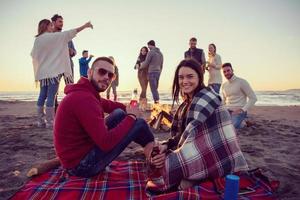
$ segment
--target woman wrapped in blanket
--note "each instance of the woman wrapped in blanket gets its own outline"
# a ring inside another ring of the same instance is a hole
[[[199,70],[200,66],[198,62],[192,59],[185,59],[179,63],[175,73],[172,90],[173,104],[179,102],[179,95],[181,95],[183,102],[179,107],[174,117],[171,129],[171,138],[159,144],[160,153],[151,159],[151,163],[159,169],[163,179],[164,184],[163,186],[164,190],[177,189],[184,189],[189,187],[202,180],[209,178],[213,179],[224,176],[233,172],[248,170],[246,161],[240,149],[235,130],[231,121],[231,117],[227,110],[223,107],[220,96],[215,91],[210,88],[205,86],[203,82],[203,72]]]

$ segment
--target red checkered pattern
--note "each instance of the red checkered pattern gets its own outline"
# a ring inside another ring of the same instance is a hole
[[[52,199],[65,199],[70,200],[77,199],[88,200],[93,199],[108,200],[112,200],[116,199],[121,200],[139,200],[144,199],[163,200],[167,199],[171,200],[180,199],[208,199],[212,200],[217,199],[222,199],[222,193],[218,193],[218,189],[216,189],[215,185],[221,185],[220,190],[222,190],[223,180],[218,180],[217,184],[213,184],[213,182],[208,181],[187,190],[168,193],[154,196],[147,192],[145,187],[147,179],[146,170],[146,165],[142,162],[122,162],[114,161],[104,172],[92,178],[81,178],[70,176],[61,168],[57,169],[34,178],[30,181],[18,192],[12,197],[12,200],[22,200],[26,199],[37,200],[43,199],[47,200]],[[254,188],[257,192],[243,196],[239,199],[262,200],[267,200],[272,199],[272,189],[270,186],[269,182],[264,181],[258,176],[251,175],[241,175],[241,183]]]

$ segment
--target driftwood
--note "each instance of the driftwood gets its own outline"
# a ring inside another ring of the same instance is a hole
[[[30,177],[42,174],[55,168],[59,166],[60,166],[60,162],[58,157],[55,158],[50,160],[48,160],[46,161],[38,164],[34,166],[28,171],[27,176],[28,177]]]

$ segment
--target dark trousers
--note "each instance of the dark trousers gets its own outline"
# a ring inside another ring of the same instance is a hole
[[[122,153],[125,148],[133,141],[139,144],[143,147],[149,143],[154,141],[154,137],[152,133],[149,128],[148,124],[142,119],[137,119],[135,123],[126,136],[121,140],[119,144],[114,147],[111,151],[105,152],[100,149],[96,146],[80,161],[79,165],[72,169],[68,170],[69,174],[76,176],[83,177],[89,177],[97,175],[100,172],[104,170],[106,166],[110,164],[118,155]],[[117,109],[111,113],[106,119],[106,124],[109,130],[115,127],[125,118],[126,114],[123,110]]]

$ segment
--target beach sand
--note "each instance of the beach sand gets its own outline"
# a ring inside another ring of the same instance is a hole
[[[251,169],[259,167],[270,177],[280,181],[280,187],[277,195],[279,199],[300,199],[300,150],[299,146],[300,142],[300,106],[267,106],[265,107],[255,107],[249,113],[249,118],[255,123],[253,126],[244,128],[238,132],[242,150]],[[0,187],[0,199],[6,199],[10,197],[28,181],[26,174],[32,165],[55,157],[52,130],[35,127],[35,102],[12,102],[0,101]],[[138,159],[144,159],[142,150],[137,144],[131,144],[118,158],[119,160]],[[164,139],[169,136],[167,132],[160,131],[154,134],[157,139]],[[145,118],[149,117],[149,113],[144,115]]]

